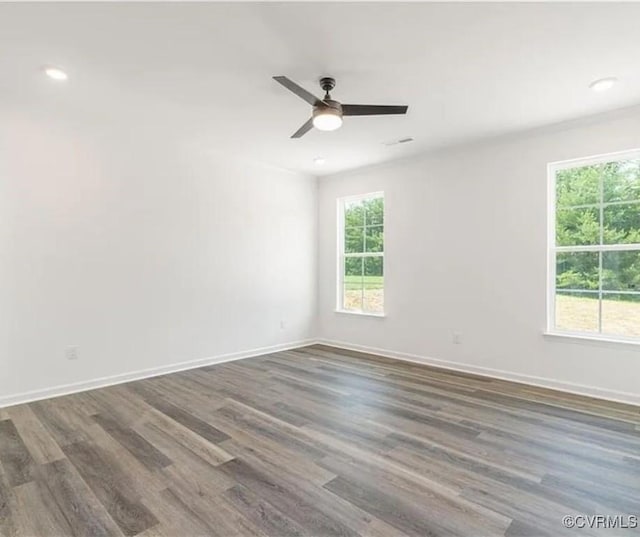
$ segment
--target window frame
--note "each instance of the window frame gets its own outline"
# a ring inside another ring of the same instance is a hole
[[[599,265],[598,270],[599,284],[597,293],[598,297],[598,332],[560,329],[556,327],[556,254],[563,253],[633,251],[640,252],[640,243],[614,244],[602,244],[602,233],[603,211],[606,206],[627,203],[631,203],[626,201],[606,202],[601,198],[597,204],[587,204],[583,207],[596,207],[600,213],[600,222],[601,244],[594,245],[556,246],[556,200],[557,196],[556,187],[556,174],[561,170],[627,160],[640,159],[640,149],[631,149],[588,157],[552,162],[547,164],[547,199],[548,203],[547,224],[547,305],[546,335],[555,336],[562,336],[579,339],[640,345],[640,336],[627,336],[602,332],[602,298],[604,294],[602,287],[602,255],[599,255]],[[640,295],[640,291],[634,294]]]
[[[375,191],[370,193],[340,197],[337,200],[337,266],[336,307],[335,312],[340,313],[363,316],[377,317],[381,318],[386,317],[386,308],[383,302],[383,312],[370,312],[362,310],[353,310],[344,308],[344,281],[345,259],[348,257],[382,257],[383,277],[386,277],[385,255],[386,245],[386,203],[384,191]],[[350,202],[367,200],[376,198],[382,198],[383,202],[383,219],[382,228],[383,248],[382,252],[345,253],[345,205]],[[383,279],[383,292],[385,287]]]

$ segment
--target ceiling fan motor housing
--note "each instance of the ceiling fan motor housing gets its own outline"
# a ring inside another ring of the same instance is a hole
[[[334,78],[330,77],[322,77],[319,82],[321,87],[323,91],[327,92],[327,93],[331,91],[335,88],[336,82]]]
[[[320,114],[325,113],[331,113],[342,116],[342,108],[341,104],[337,101],[329,99],[326,99],[316,104],[313,108],[313,116]]]

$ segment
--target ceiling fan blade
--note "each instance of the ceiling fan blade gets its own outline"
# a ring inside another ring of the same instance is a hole
[[[344,116],[357,116],[380,115],[389,115],[406,114],[409,106],[379,105],[369,105],[347,104],[342,104],[342,111]]]
[[[272,78],[295,94],[313,106],[319,103],[323,101],[318,98],[285,76],[275,76]]]
[[[313,118],[310,118],[307,122],[302,125],[291,137],[292,138],[300,138],[310,130],[313,128]]]

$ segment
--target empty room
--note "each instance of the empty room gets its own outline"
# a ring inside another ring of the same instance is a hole
[[[640,2],[553,2],[49,2],[0,2],[0,537],[489,537],[628,536],[640,531]]]

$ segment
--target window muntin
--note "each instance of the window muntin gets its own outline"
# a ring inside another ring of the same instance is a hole
[[[549,331],[556,332],[582,334],[619,339],[640,340],[640,152],[634,151],[590,159],[550,165],[551,203],[549,269]]]
[[[339,222],[338,309],[342,311],[378,315],[384,315],[384,193],[373,193],[361,196],[340,199],[338,204]]]

